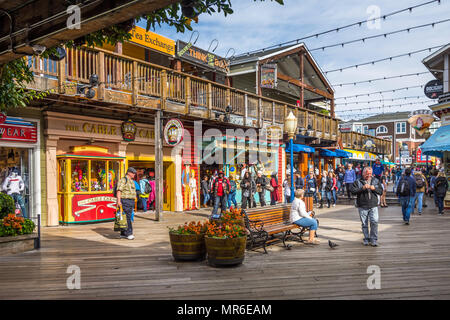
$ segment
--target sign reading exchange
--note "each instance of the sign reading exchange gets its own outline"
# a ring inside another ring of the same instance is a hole
[[[164,37],[157,34],[136,26],[132,29],[130,42],[136,43],[141,45],[164,53],[173,56],[175,55],[175,41]]]
[[[204,50],[194,46],[190,43],[188,43],[178,40],[177,43],[177,56],[185,60],[196,63],[221,72],[225,73],[229,73],[229,61],[226,59]]]

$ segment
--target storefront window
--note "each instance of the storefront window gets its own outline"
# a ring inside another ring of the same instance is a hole
[[[120,168],[121,162],[119,161],[108,161],[108,168],[109,166],[108,175],[108,186],[110,191],[112,191],[117,182],[120,177],[119,178],[120,172]]]
[[[77,160],[73,159],[71,163],[72,180],[72,184],[71,188],[72,192],[87,192],[88,190],[88,161],[86,160]]]
[[[64,160],[59,160],[59,178],[58,191],[60,192],[64,192],[65,190],[65,186],[66,176],[65,172],[66,168],[66,161]]]
[[[106,191],[107,178],[106,175],[106,161],[92,160],[91,159],[91,164],[90,191]]]

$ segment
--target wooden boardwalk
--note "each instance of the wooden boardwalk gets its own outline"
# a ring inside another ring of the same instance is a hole
[[[380,247],[363,247],[359,219],[355,207],[341,205],[335,208],[318,210],[320,225],[319,232],[321,244],[317,246],[310,246],[291,241],[292,250],[286,250],[279,243],[271,246],[267,255],[261,254],[262,250],[247,252],[244,264],[234,268],[219,269],[208,266],[205,262],[174,263],[171,254],[167,226],[174,226],[185,221],[205,219],[208,212],[185,214],[166,213],[162,222],[152,221],[152,214],[145,214],[135,217],[135,240],[118,239],[118,234],[112,231],[112,223],[76,226],[45,228],[43,232],[42,250],[0,257],[0,299],[418,299],[450,299],[450,215],[438,216],[433,206],[425,208],[422,216],[413,215],[409,227],[402,223],[400,207],[394,206],[380,210],[379,241]],[[77,265],[81,271],[81,290],[67,290],[66,281],[69,276],[66,272],[69,265]],[[369,276],[366,269],[372,265],[380,266],[381,274],[381,289],[369,290],[366,283]],[[333,250],[327,246],[328,239],[338,243],[339,247]]]

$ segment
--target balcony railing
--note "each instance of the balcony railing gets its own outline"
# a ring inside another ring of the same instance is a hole
[[[26,57],[36,80],[46,78],[45,81],[37,81],[30,87],[39,90],[57,89],[58,93],[72,96],[76,95],[76,83],[89,83],[89,79],[92,74],[98,75],[99,83],[94,100],[154,109],[161,108],[168,111],[208,119],[215,120],[217,114],[222,114],[226,112],[227,106],[231,106],[231,112],[234,116],[243,118],[240,122],[246,126],[260,128],[265,125],[276,124],[283,125],[285,117],[292,111],[298,118],[298,128],[306,134],[324,139],[337,140],[338,129],[338,122],[330,116],[275,100],[260,96],[157,65],[97,48],[84,48],[77,49],[67,49],[67,56],[62,60],[58,62],[38,57]]]
[[[387,155],[391,154],[392,143],[391,141],[375,137],[357,132],[342,132],[340,134],[344,148],[346,148],[358,150],[362,150],[379,154]],[[366,148],[364,145],[368,139],[372,140],[376,146],[372,148]]]

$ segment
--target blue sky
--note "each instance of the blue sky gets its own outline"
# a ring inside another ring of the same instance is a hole
[[[367,19],[371,16],[367,11],[370,6],[378,6],[382,15],[423,3],[428,0],[375,1],[371,0],[345,0],[341,1],[321,0],[285,0],[284,7],[272,1],[231,0],[234,13],[226,17],[221,13],[199,16],[199,24],[193,23],[193,27],[200,35],[196,45],[207,50],[212,40],[217,39],[219,44],[215,53],[225,56],[229,48],[234,48],[238,54],[266,47]],[[426,48],[450,43],[450,21],[441,24],[399,34],[358,43],[311,52],[323,71],[357,64]],[[434,3],[415,9],[410,13],[404,12],[381,21],[380,29],[371,29],[365,24],[304,41],[310,49],[438,21],[450,18],[450,0],[441,0],[441,4]],[[372,65],[326,74],[332,85],[411,73],[427,71],[421,62],[430,52],[424,52],[418,54]],[[426,100],[422,88],[397,91],[350,99],[336,99],[336,110],[354,109],[354,113],[347,113],[344,119],[349,119],[351,115],[360,116],[381,112],[380,108],[384,103],[373,103],[366,105],[354,104],[345,106],[338,103],[385,99],[384,106]],[[418,76],[401,78],[349,86],[334,86],[335,97],[351,96],[358,94],[382,91],[411,86],[423,85],[434,78],[430,73]],[[163,26],[152,31],[176,40],[189,41],[192,32],[178,33],[173,27]],[[414,105],[385,108],[385,112],[427,109],[427,103],[422,102]],[[419,96],[422,98],[391,101],[385,100],[408,96]],[[355,109],[373,107],[371,110],[357,110]]]

